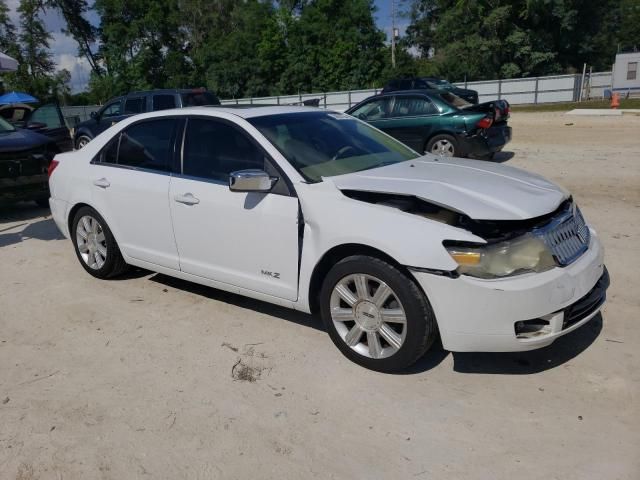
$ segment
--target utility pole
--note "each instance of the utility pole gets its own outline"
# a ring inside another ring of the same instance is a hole
[[[392,67],[394,70],[396,66],[395,53],[396,37],[395,14],[395,0],[391,0],[391,4],[392,26],[392,34],[391,45],[392,43],[391,54]]]

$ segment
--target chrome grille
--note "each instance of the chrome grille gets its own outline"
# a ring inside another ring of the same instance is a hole
[[[559,265],[564,266],[570,264],[588,249],[590,241],[590,232],[579,209],[577,207],[569,212],[555,219],[548,225],[539,230],[539,234],[549,248],[556,259]]]

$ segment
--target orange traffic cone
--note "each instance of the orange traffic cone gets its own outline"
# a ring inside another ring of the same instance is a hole
[[[620,105],[620,98],[619,93],[612,93],[610,107],[613,109],[617,109]]]

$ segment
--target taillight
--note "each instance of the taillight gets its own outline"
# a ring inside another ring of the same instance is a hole
[[[58,165],[59,163],[59,161],[54,158],[55,159],[52,159],[48,167],[48,172],[47,170],[48,178],[50,178],[53,172]]]
[[[487,117],[486,117],[482,119],[475,125],[479,128],[482,129],[486,129],[490,127],[491,126],[493,122],[491,118]]]

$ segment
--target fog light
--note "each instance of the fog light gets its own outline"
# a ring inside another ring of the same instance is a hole
[[[515,323],[515,334],[518,339],[528,339],[551,333],[551,326],[549,320],[539,319],[533,319],[535,320],[519,321]]]

